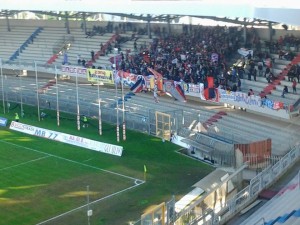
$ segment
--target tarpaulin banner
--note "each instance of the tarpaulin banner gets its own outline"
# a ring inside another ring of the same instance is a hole
[[[91,68],[87,69],[87,75],[88,81],[97,83],[98,81],[107,84],[114,84],[113,73],[113,71],[109,70],[89,69]]]
[[[61,67],[61,71],[62,75],[66,75],[75,77],[77,76],[82,78],[86,78],[87,70],[86,68],[76,66],[62,65]]]

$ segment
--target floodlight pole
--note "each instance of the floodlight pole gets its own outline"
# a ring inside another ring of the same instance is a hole
[[[23,102],[22,87],[22,80],[20,75],[19,78],[19,86],[20,90],[19,88],[20,92],[20,99],[21,113],[21,117],[25,116],[24,115],[23,106]]]
[[[122,70],[121,86],[122,92],[122,107],[123,113],[122,111],[123,116],[122,114],[123,118],[123,139],[125,142],[126,138],[126,131],[125,116],[125,105],[124,90],[123,83],[124,71]]]
[[[116,109],[117,125],[116,130],[117,142],[121,141],[120,140],[119,122],[119,113],[118,98],[118,94],[117,85],[118,85],[116,81],[116,79],[115,80],[115,84],[116,100]],[[114,52],[114,74],[116,78],[118,75],[118,72],[116,62],[117,51],[115,47]]]
[[[115,85],[116,99],[116,116],[117,122],[116,120],[117,124],[116,130],[117,142],[121,141],[120,140],[120,136],[119,138],[120,135],[119,128],[119,113],[118,98],[118,94],[117,85],[118,85],[115,81]],[[116,73],[117,73],[116,69],[115,72]]]
[[[23,99],[22,92],[22,82],[21,75],[21,71],[20,58],[19,60],[19,74],[18,76],[19,78],[20,98],[21,114],[21,118],[22,117],[24,116],[23,105],[23,101],[22,97]],[[19,57],[20,55],[20,47],[19,49]]]
[[[102,128],[101,113],[101,104],[100,93],[99,88],[100,84],[99,81],[99,77],[98,79],[98,87],[97,91],[98,97],[98,111],[99,127],[99,135],[102,135]]]
[[[57,126],[60,126],[60,121],[59,106],[59,98],[58,83],[58,77],[57,68],[55,64],[55,73],[56,89],[56,102],[57,118]]]
[[[0,66],[1,78],[2,92],[3,109],[4,114],[6,113],[5,104],[4,87],[3,72],[2,64],[2,60],[0,57]]]
[[[78,74],[76,71],[76,91],[77,107],[77,129],[80,130],[80,112],[79,101],[78,86]]]
[[[36,93],[37,101],[38,117],[38,121],[40,121],[40,111],[39,96],[39,90],[38,81],[37,68],[37,64],[38,63],[34,62],[35,67],[35,71],[36,85]]]

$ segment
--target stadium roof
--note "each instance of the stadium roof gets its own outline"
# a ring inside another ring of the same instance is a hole
[[[59,11],[92,12],[123,15],[139,15],[143,14],[148,15],[165,15],[206,17],[215,18],[254,18],[258,21],[269,21],[281,23],[285,23],[289,25],[300,25],[300,1],[296,0],[275,1],[273,0],[205,0],[171,0],[167,1],[157,0],[93,0],[41,0],[37,1],[29,0],[23,0],[21,5],[19,0],[0,0],[0,8],[3,12],[5,10],[14,11],[48,11],[57,12]]]

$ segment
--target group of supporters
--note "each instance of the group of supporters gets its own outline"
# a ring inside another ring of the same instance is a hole
[[[283,50],[286,45],[298,45],[297,39],[292,36],[286,36],[269,44],[269,51],[261,51],[260,48],[261,41],[255,29],[251,28],[247,30],[246,43],[245,45],[243,30],[237,27],[206,27],[198,25],[189,30],[180,34],[172,34],[156,36],[151,43],[145,44],[138,49],[135,41],[134,48],[136,54],[130,54],[126,51],[121,51],[117,61],[117,68],[130,73],[147,76],[151,74],[148,69],[150,67],[161,73],[166,80],[182,81],[195,84],[204,83],[208,76],[213,77],[216,85],[228,90],[241,90],[241,79],[256,80],[256,76],[264,76],[270,84],[277,77],[272,73],[271,66],[272,62],[266,63],[267,59],[272,60],[270,53],[276,46],[277,53]],[[244,46],[254,49],[251,55],[243,58],[237,63],[232,66],[228,64],[236,54],[238,49]],[[113,48],[117,47],[120,51],[120,43],[123,42],[122,35],[118,34],[116,39],[112,42],[106,45],[106,52],[111,53]],[[291,71],[291,74],[299,80],[299,73]],[[162,34],[158,31],[156,35]],[[137,40],[135,38],[129,40]],[[103,49],[103,45],[99,48]]]
[[[129,56],[129,54],[121,54],[121,59],[119,63],[119,69],[136,74],[149,75],[148,67],[153,68],[161,74],[168,80],[181,81],[188,83],[203,83],[207,76],[213,76],[216,80],[221,73],[226,73],[228,69],[226,63],[237,50],[240,46],[242,42],[242,36],[241,31],[236,28],[212,27],[204,27],[200,26],[191,31],[193,33],[183,33],[178,35],[172,34],[166,37],[154,38],[152,43],[140,49],[142,51],[137,54]]]

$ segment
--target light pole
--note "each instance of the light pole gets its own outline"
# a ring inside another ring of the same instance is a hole
[[[119,138],[120,135],[119,130],[119,113],[118,98],[118,94],[117,85],[118,85],[116,81],[115,80],[115,84],[116,98],[116,115],[117,119],[116,117],[117,123],[116,131],[117,135],[116,133],[117,138],[117,142],[121,141],[120,140],[120,136]],[[117,72],[115,69],[115,73],[117,74]]]
[[[124,75],[124,71],[122,70],[121,84],[122,94],[122,109],[123,113],[122,111],[123,117],[123,139],[125,142],[126,138],[126,131],[125,116],[125,103],[124,94],[123,79]]]
[[[35,71],[36,85],[36,94],[37,102],[38,116],[38,121],[40,121],[40,113],[39,98],[39,89],[38,82],[37,69],[37,65],[35,61],[34,63],[35,67]]]
[[[3,109],[4,115],[6,113],[5,108],[5,102],[4,89],[4,85],[3,74],[2,63],[2,59],[0,59],[0,67],[1,77],[2,91],[2,97],[3,105]]]
[[[118,89],[117,91],[118,80],[117,78],[118,74],[116,62],[117,50],[119,49],[115,48],[114,49],[114,70],[115,84],[116,100],[116,118],[117,116],[116,120],[117,124],[116,130],[117,142],[121,141],[120,140],[119,121],[119,114],[118,97]]]
[[[56,89],[56,102],[57,118],[57,126],[60,126],[60,121],[59,106],[59,98],[58,83],[58,77],[57,68],[55,64],[55,73]]]
[[[19,88],[20,92],[20,99],[21,113],[21,117],[25,116],[24,115],[23,107],[23,103],[22,88],[22,80],[20,74],[19,77],[19,86],[20,90]]]
[[[76,70],[76,91],[77,107],[77,129],[80,130],[80,111],[79,102],[78,87],[78,73]]]
[[[100,94],[99,87],[100,83],[99,82],[99,77],[98,79],[98,92],[97,90],[98,96],[98,111],[99,127],[99,135],[102,135],[102,128],[101,113],[101,103]]]
[[[21,75],[21,71],[20,58],[19,60],[19,76],[18,74],[19,79],[20,97],[21,113],[21,117],[25,116],[24,115],[23,107],[23,103],[22,88],[22,81],[21,77],[22,73]],[[20,55],[20,47],[19,49],[19,57]]]

